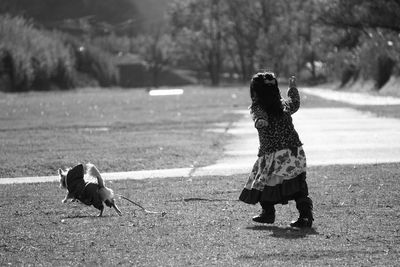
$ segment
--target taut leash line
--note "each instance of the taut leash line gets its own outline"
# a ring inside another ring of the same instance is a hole
[[[161,212],[152,211],[148,210],[139,204],[122,195],[118,195],[120,194],[116,195],[119,196],[119,197],[124,199],[137,206],[141,208],[144,212],[152,214],[161,214],[163,216],[167,215],[165,214],[167,213],[163,211]]]

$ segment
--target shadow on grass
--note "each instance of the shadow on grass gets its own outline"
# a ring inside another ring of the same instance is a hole
[[[76,219],[85,218],[100,219],[104,217],[109,217],[107,216],[98,217],[97,215],[85,214],[73,214],[71,215],[67,215],[62,217],[62,219]]]
[[[113,217],[110,215],[104,215],[100,217],[96,215],[88,213],[79,213],[77,214],[70,214],[62,216],[61,219],[81,219],[85,218],[89,219],[98,220],[104,218],[102,219],[109,217]]]
[[[309,235],[319,235],[319,234],[314,228],[308,229],[299,229],[288,227],[284,227],[265,225],[253,225],[251,226],[247,226],[246,229],[258,231],[271,231],[272,233],[271,237],[290,239],[294,239],[303,238]]]

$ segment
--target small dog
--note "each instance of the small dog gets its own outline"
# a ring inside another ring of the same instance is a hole
[[[66,197],[61,201],[65,204],[69,198],[72,202],[78,200],[87,205],[92,205],[101,211],[98,217],[102,216],[104,209],[104,204],[109,207],[113,207],[119,216],[123,215],[115,203],[113,190],[105,186],[104,180],[101,176],[97,168],[92,164],[89,163],[85,165],[81,164],[65,171],[61,169],[58,170],[60,178],[60,187],[68,190]],[[97,183],[89,181],[89,178],[97,178]]]

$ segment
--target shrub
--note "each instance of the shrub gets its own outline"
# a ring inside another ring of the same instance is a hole
[[[99,83],[99,85],[105,87],[115,85],[118,83],[118,73],[113,56],[105,52],[99,48],[89,44],[86,44],[82,49],[78,50],[76,55],[77,61],[77,70],[86,73],[94,77]]]
[[[51,88],[51,85],[55,85],[61,88],[71,88],[75,83],[74,62],[74,58],[70,51],[57,36],[55,33],[34,28],[33,24],[25,19],[20,17],[12,17],[8,15],[0,15],[0,53],[2,63],[7,57],[11,62],[12,68],[8,70],[12,85],[12,90],[16,91],[37,90],[47,90]]]
[[[69,46],[74,53],[74,56],[76,60],[76,64],[75,66],[77,71],[87,74],[92,77],[98,81],[100,86],[110,86],[118,84],[118,71],[114,57],[112,54],[101,49],[101,48],[94,45],[89,41],[82,41],[76,38],[69,35],[63,35],[62,39],[67,46]]]
[[[373,31],[371,30],[367,36],[362,39],[362,43],[357,49],[355,54],[358,60],[358,63],[360,67],[362,76],[365,79],[370,79],[375,81],[375,89],[380,89],[390,78],[396,65],[399,61],[398,44],[391,41],[397,39],[397,36],[392,33],[386,32],[379,30]]]
[[[379,89],[383,87],[389,80],[392,74],[393,74],[393,70],[396,62],[390,57],[385,55],[378,57],[377,62],[377,68],[375,76],[376,85],[377,89]]]
[[[349,64],[342,69],[341,76],[341,82],[340,87],[342,87],[344,86],[351,81],[357,80],[359,71],[357,67],[353,64]]]
[[[132,38],[125,36],[120,36],[113,34],[112,34],[105,36],[101,36],[93,38],[91,42],[94,45],[112,54],[127,53],[132,52]]]

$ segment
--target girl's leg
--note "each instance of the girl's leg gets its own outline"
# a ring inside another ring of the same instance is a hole
[[[308,186],[306,180],[306,174],[305,172],[301,174],[300,174],[298,178],[300,179],[300,189],[298,193],[294,196],[294,199],[296,203],[296,207],[299,212],[299,216],[298,220],[291,223],[290,226],[294,227],[303,228],[307,228],[311,227],[314,219],[313,218],[313,203],[311,199],[309,198],[308,193]]]
[[[262,211],[260,215],[255,216],[252,220],[259,223],[266,223],[270,224],[274,223],[275,219],[275,209],[274,204],[272,204],[268,202],[260,202],[261,208],[262,206]]]
[[[298,220],[291,223],[290,226],[300,228],[310,228],[312,225],[314,219],[312,209],[313,211],[313,203],[311,199],[307,196],[303,196],[295,199],[296,204],[296,208],[297,208],[299,212],[299,216]]]

